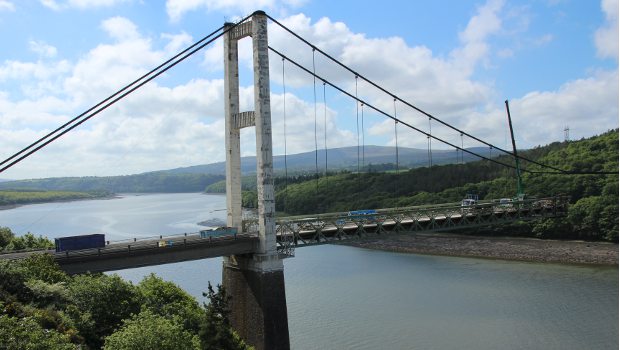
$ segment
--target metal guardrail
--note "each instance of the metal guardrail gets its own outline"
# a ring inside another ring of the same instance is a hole
[[[110,257],[118,255],[137,254],[147,254],[150,252],[160,252],[171,249],[188,249],[199,246],[207,246],[211,244],[217,245],[219,243],[234,241],[245,238],[255,237],[256,235],[249,233],[236,234],[227,236],[216,236],[201,237],[199,233],[185,233],[187,234],[164,235],[138,239],[133,239],[110,242],[108,241],[104,247],[92,248],[77,250],[69,250],[58,252],[51,250],[31,250],[20,252],[9,252],[0,255],[0,259],[21,259],[35,253],[48,253],[54,256],[55,260],[60,262],[91,257]]]
[[[103,247],[80,250],[71,250],[60,252],[55,252],[54,255],[57,261],[67,259],[78,258],[95,255],[99,256],[138,253],[143,253],[151,251],[161,251],[165,249],[174,248],[180,249],[220,242],[234,241],[239,238],[254,237],[252,234],[246,233],[227,236],[223,236],[215,237],[211,236],[202,238],[199,234],[160,236],[160,238],[132,241],[128,244],[123,244],[123,242],[114,242]]]

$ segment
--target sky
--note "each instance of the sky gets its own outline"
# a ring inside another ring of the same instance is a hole
[[[564,140],[566,127],[572,140],[592,136],[618,127],[618,0],[493,0],[375,1],[261,0],[0,0],[0,159],[4,159],[94,105],[186,47],[228,22],[239,20],[257,10],[262,10],[347,66],[402,99],[436,117],[498,147],[511,148],[504,101],[508,99],[518,148],[528,148]],[[27,159],[0,174],[0,179],[20,179],[65,176],[98,176],[130,174],[224,161],[223,41],[217,41]],[[271,102],[274,154],[287,154],[337,147],[367,145],[398,146],[428,148],[426,136],[399,124],[395,134],[394,122],[369,108],[368,104],[455,145],[473,147],[481,145],[413,110],[336,65],[270,22],[269,45],[341,88],[367,102],[363,106],[298,69],[275,54],[270,54]],[[241,110],[253,110],[251,39],[240,41]],[[242,130],[242,155],[255,155],[254,127]],[[451,149],[435,139],[431,144],[432,149]]]

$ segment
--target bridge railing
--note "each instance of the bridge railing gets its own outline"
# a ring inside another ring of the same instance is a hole
[[[354,212],[342,212],[282,217],[276,219],[276,231],[280,251],[285,255],[293,255],[295,247],[376,236],[390,233],[446,231],[469,227],[495,225],[520,220],[530,220],[567,215],[568,198],[560,196],[552,197],[520,200],[507,203],[496,200],[481,201],[474,205],[464,207],[457,203],[380,209]],[[253,228],[258,224],[253,219],[244,220],[244,227]]]

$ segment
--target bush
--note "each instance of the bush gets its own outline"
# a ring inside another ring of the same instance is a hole
[[[10,317],[6,315],[0,315],[0,343],[3,349],[17,349],[40,350],[69,350],[76,349],[76,346],[70,343],[68,338],[53,330],[48,330],[43,328],[33,319],[29,317],[19,319],[14,317]]]
[[[68,284],[69,294],[72,300],[80,314],[86,314],[82,324],[79,328],[81,333],[88,339],[87,344],[93,348],[101,348],[105,337],[113,333],[121,324],[123,320],[140,311],[140,297],[136,287],[130,283],[123,280],[117,275],[110,276],[101,274],[97,275],[76,275]],[[77,316],[74,309],[72,313],[74,317]],[[90,324],[92,328],[86,328]]]
[[[141,308],[143,312],[148,311],[168,319],[177,319],[187,331],[197,332],[198,328],[203,312],[198,303],[193,297],[172,282],[165,281],[151,273],[141,281],[137,287],[141,295],[142,304]]]
[[[174,321],[153,313],[147,310],[125,321],[120,329],[105,339],[104,350],[149,350],[153,349],[164,350],[190,350],[199,349],[199,341],[196,336],[183,329],[182,325]]]

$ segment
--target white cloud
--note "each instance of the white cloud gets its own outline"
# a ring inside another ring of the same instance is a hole
[[[498,103],[492,84],[475,80],[473,73],[475,67],[490,59],[488,39],[495,35],[503,35],[501,13],[503,1],[490,1],[479,8],[459,37],[462,45],[454,50],[449,57],[439,57],[425,46],[409,46],[400,38],[370,38],[350,31],[346,25],[323,18],[313,23],[311,19],[301,14],[279,20],[295,32],[353,69],[378,83],[383,87],[446,122],[502,147],[506,125],[503,104]],[[585,78],[568,82],[556,91],[540,91],[510,102],[514,113],[521,115],[515,123],[520,128],[521,148],[561,140],[563,127],[567,124],[583,136],[589,136],[617,126],[618,96],[617,71],[597,73]],[[270,25],[270,41],[272,46],[312,70],[312,50],[296,41],[275,25]],[[317,56],[317,72],[352,93],[355,89],[353,75]],[[392,99],[359,80],[360,97],[391,114],[393,110]],[[387,144],[393,144],[394,123],[385,117],[383,121],[371,121],[367,123],[368,134],[388,139]],[[427,118],[397,102],[399,118],[424,131],[429,129]],[[286,78],[288,87],[299,88],[312,84],[312,77],[286,63]],[[405,146],[426,147],[425,135],[409,130],[400,125],[402,135],[399,143]],[[432,121],[433,135],[445,137],[454,144],[460,144],[459,134]],[[277,55],[271,55],[272,80],[280,82],[282,65]],[[553,35],[545,34],[531,40],[530,44],[541,46],[553,41]],[[505,48],[496,54],[503,57],[509,57],[515,53],[512,48]],[[349,145],[356,143],[354,135],[347,140]],[[587,123],[588,118],[596,118],[597,124]],[[466,140],[466,146],[480,146]],[[311,149],[306,141],[305,150]],[[313,140],[312,135],[303,140]],[[439,147],[439,143],[434,141],[434,147]],[[304,116],[312,120],[312,114]]]
[[[166,10],[169,17],[173,22],[180,20],[185,13],[202,9],[209,11],[215,11],[217,10],[237,15],[240,11],[243,15],[248,15],[252,12],[258,10],[283,10],[283,8],[296,8],[304,4],[307,0],[166,0]]]
[[[202,67],[193,67],[193,80],[159,80],[150,83],[80,127],[1,177],[18,178],[31,176],[94,175],[124,174],[207,163],[224,160],[222,44],[218,41],[206,50]],[[505,112],[490,83],[477,81],[472,73],[476,66],[490,58],[487,40],[503,28],[499,17],[503,3],[492,1],[479,8],[460,36],[460,45],[447,57],[439,56],[426,46],[410,46],[401,37],[373,38],[354,32],[343,23],[324,18],[315,21],[302,14],[285,17],[280,21],[328,53],[397,95],[442,119],[484,139],[502,146],[506,127]],[[110,42],[97,45],[74,62],[48,60],[33,62],[7,61],[0,64],[0,82],[22,81],[23,97],[0,91],[0,139],[2,143],[2,155],[11,153],[92,105],[161,62],[192,40],[187,33],[157,35],[164,40],[163,47],[154,46],[160,42],[142,34],[135,24],[126,18],[115,17],[102,22],[101,27],[110,37]],[[564,126],[568,124],[574,137],[587,136],[618,126],[618,71],[598,71],[585,78],[567,82],[555,91],[536,91],[510,101],[519,147],[528,147],[561,139]],[[314,103],[312,99],[312,77],[286,63],[286,82],[287,146],[289,154],[314,149]],[[327,118],[328,148],[355,145],[355,104],[348,98],[340,96],[328,87]],[[284,97],[281,90],[282,61],[271,53],[272,111],[274,154],[283,153],[283,118]],[[313,51],[270,23],[270,45],[311,69]],[[316,54],[316,71],[352,93],[355,87],[353,75]],[[394,122],[367,110],[366,135],[393,145]],[[394,108],[392,98],[381,93],[360,80],[358,85],[360,97],[391,114]],[[428,130],[428,119],[397,102],[398,117],[423,130]],[[425,147],[427,138],[399,125],[399,142],[401,146]],[[240,42],[241,74],[248,78],[251,56],[250,39]],[[250,81],[240,87],[240,110],[253,109],[253,91]],[[254,153],[253,128],[242,131],[242,152],[246,155]],[[432,122],[433,135],[441,135],[460,145],[458,134]],[[317,133],[323,136],[323,105],[319,97]],[[217,70],[217,78],[210,80],[200,75]],[[434,142],[433,147],[446,148]]]
[[[117,16],[117,17],[110,18],[103,21],[102,27],[111,37],[120,41],[125,40],[131,40],[138,39],[140,35],[135,24],[126,18]]]
[[[571,129],[571,135],[575,138],[587,137],[596,134],[618,127],[618,71],[600,71],[589,77],[568,82],[555,91],[531,92],[511,103],[511,113],[520,132],[522,140],[529,146],[547,143],[561,139],[563,129],[567,124]]]
[[[105,7],[111,7],[125,2],[129,2],[133,0],[67,0],[63,2],[55,0],[40,0],[40,3],[44,6],[49,8],[55,11],[59,11],[65,9],[72,8],[83,9],[87,9]]]
[[[473,80],[471,76],[471,69],[463,69],[463,61],[453,57],[446,58],[436,57],[429,48],[422,46],[408,46],[403,39],[397,37],[377,39],[367,38],[363,35],[351,32],[343,23],[333,22],[324,17],[313,24],[309,18],[301,14],[282,19],[280,22],[345,64],[402,98],[430,112],[458,125],[462,114],[472,111],[485,104],[492,92],[489,87]],[[270,25],[270,44],[307,68],[312,69],[312,50],[295,40],[291,40],[290,35],[279,29],[274,25]],[[352,94],[355,90],[355,80],[353,74],[329,62],[317,54],[316,61],[317,74],[326,77],[332,82],[344,88]],[[392,98],[371,87],[359,79],[358,84],[359,96],[391,114],[393,109]],[[311,77],[287,63],[286,80],[288,86],[297,87],[312,84]],[[389,136],[393,133],[393,125],[388,121],[379,125],[368,124],[375,134]],[[281,77],[281,63],[277,56],[273,55],[271,61],[272,78],[277,82]],[[469,34],[464,36],[479,39],[488,34]],[[424,121],[420,114],[410,113],[411,118]],[[471,60],[467,66],[473,66],[477,61]]]
[[[11,61],[6,61],[0,65],[0,82],[7,82],[11,81],[19,83],[24,94],[32,97],[37,94],[28,93],[36,90],[48,92],[51,92],[58,87],[54,85],[60,77],[70,71],[71,67],[68,61],[62,60],[54,62],[45,62],[41,61],[33,62]],[[46,86],[50,89],[40,89]]]
[[[619,9],[618,0],[601,0],[601,7],[605,15],[606,21],[604,25],[595,32],[595,42],[598,56],[604,58],[614,58],[618,61],[619,41],[619,36],[618,31],[619,23],[618,19]]]
[[[64,82],[64,89],[78,103],[88,104],[102,99],[164,61],[166,54],[161,51],[153,50],[150,38],[141,37],[134,23],[125,18],[115,17],[102,22],[102,27],[116,42],[112,44],[99,44],[75,63],[71,76],[67,77]]]
[[[40,2],[42,5],[55,11],[57,11],[61,10],[62,7],[57,1],[53,0],[40,0]]]
[[[193,40],[191,35],[184,32],[178,34],[169,34],[165,33],[161,35],[162,38],[170,41],[166,46],[165,51],[171,54],[175,54],[182,49],[191,44]]]
[[[30,39],[29,44],[30,50],[34,52],[43,57],[50,58],[51,58],[55,57],[57,53],[57,49],[55,47],[45,43],[46,42],[31,40]]]
[[[466,28],[458,35],[463,46],[451,52],[455,61],[460,65],[460,69],[464,70],[469,74],[478,63],[488,55],[489,47],[487,41],[488,37],[499,32],[502,28],[502,20],[498,15],[504,4],[503,0],[489,0],[486,4],[478,8],[477,14],[470,19]]]
[[[15,7],[13,3],[7,0],[0,0],[0,11],[11,11],[9,12],[15,11]]]

